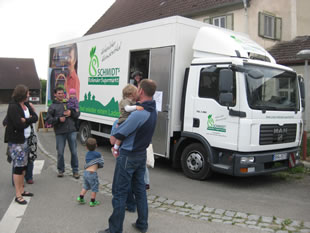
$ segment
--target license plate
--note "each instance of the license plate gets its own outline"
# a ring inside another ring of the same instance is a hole
[[[278,154],[274,154],[273,157],[273,161],[275,161],[286,160],[288,155],[287,153],[282,153]]]

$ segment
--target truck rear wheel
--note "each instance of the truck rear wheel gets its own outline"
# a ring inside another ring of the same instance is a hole
[[[187,146],[184,150],[181,156],[181,164],[183,172],[186,176],[192,179],[203,180],[208,178],[212,176],[212,172],[209,161],[209,156],[207,152],[203,146],[199,143],[195,143]]]
[[[81,144],[85,145],[88,138],[91,137],[91,128],[88,122],[84,122],[80,125],[79,132],[79,137]]]

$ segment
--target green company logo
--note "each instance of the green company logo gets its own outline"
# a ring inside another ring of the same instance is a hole
[[[209,116],[208,114],[207,130],[221,132],[226,132],[226,126],[222,125],[216,125],[214,122],[214,120],[211,113]]]
[[[96,46],[91,49],[90,54],[89,70],[88,85],[119,85],[119,78],[120,68],[99,68],[99,60],[96,54],[95,55],[96,50]]]

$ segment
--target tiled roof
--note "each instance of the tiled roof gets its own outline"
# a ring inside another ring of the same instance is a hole
[[[296,55],[299,51],[306,49],[310,49],[310,36],[299,36],[290,41],[286,41],[280,42],[268,49],[269,53],[274,57],[278,64],[288,65],[299,64],[303,64],[304,60],[297,58]]]
[[[36,70],[35,66],[34,59],[12,58],[0,58],[0,89],[14,89],[18,84],[22,84],[26,85],[29,89],[40,89],[40,83]]]
[[[115,2],[106,12],[88,31],[85,35],[87,35],[112,29],[126,26],[166,17],[171,16],[178,15],[182,16],[189,17],[201,14],[204,12],[221,7],[237,5],[243,6],[243,0],[116,0]]]

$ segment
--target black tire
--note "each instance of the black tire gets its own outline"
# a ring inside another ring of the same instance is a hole
[[[211,167],[209,161],[209,157],[208,153],[204,147],[199,143],[195,143],[187,146],[184,150],[181,156],[181,164],[183,172],[186,176],[192,179],[200,180],[204,180],[211,177],[212,173]]]
[[[84,122],[82,122],[81,126],[80,124],[79,133],[79,137],[81,144],[85,145],[87,140],[87,139],[91,137],[91,128],[89,124],[90,123]]]

